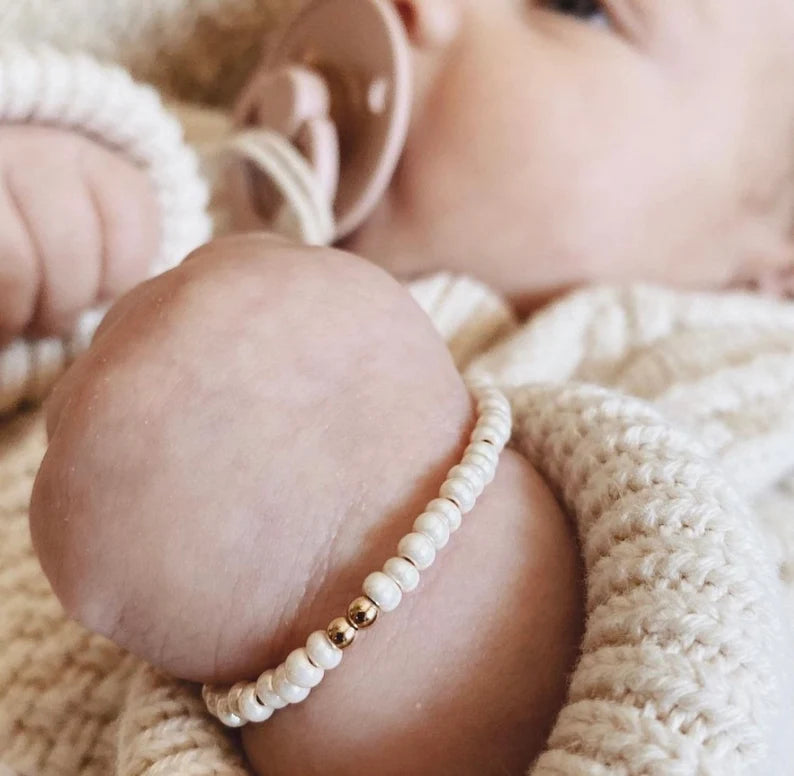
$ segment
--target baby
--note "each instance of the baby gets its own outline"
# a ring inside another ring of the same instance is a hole
[[[31,505],[31,532],[44,569],[70,615],[174,675],[201,682],[230,683],[255,677],[340,612],[370,570],[379,567],[460,457],[474,421],[471,399],[444,343],[404,289],[371,261],[403,280],[445,269],[474,276],[500,291],[524,314],[569,288],[597,281],[643,279],[687,288],[720,288],[753,280],[773,285],[791,263],[794,207],[794,8],[783,0],[717,2],[618,0],[603,3],[608,25],[592,25],[558,10],[506,1],[420,0],[397,4],[415,49],[415,95],[412,121],[398,171],[374,212],[343,244],[350,253],[304,248],[265,234],[226,237],[197,250],[183,265],[126,295],[107,315],[92,347],[59,384],[47,408],[50,442]],[[243,732],[243,745],[255,771],[265,774],[520,773],[537,756],[562,705],[583,625],[577,545],[572,528],[543,480],[524,456],[509,448],[476,509],[413,596],[364,640],[309,700]],[[7,190],[3,215],[9,247],[0,285],[3,334],[63,331],[82,307],[136,284],[157,235],[152,192],[138,170],[88,140],[39,126],[2,128]],[[58,234],[63,213],[85,228]],[[35,174],[49,159],[58,161],[57,174]]]

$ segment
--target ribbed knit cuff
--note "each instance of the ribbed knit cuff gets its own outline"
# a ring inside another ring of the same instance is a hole
[[[183,140],[180,124],[165,111],[156,92],[150,87],[135,83],[126,71],[116,66],[102,64],[83,54],[64,54],[50,47],[29,48],[13,44],[0,46],[0,123],[33,123],[60,127],[78,132],[124,155],[147,172],[153,184],[160,210],[161,242],[159,251],[152,259],[150,273],[156,275],[176,265],[193,249],[209,238],[211,226],[207,215],[208,189],[200,174],[196,156]],[[82,315],[73,333],[65,339],[50,338],[37,340],[19,339],[0,350],[0,413],[12,409],[22,401],[40,399],[71,359],[87,346],[103,314],[102,310],[90,310]]]

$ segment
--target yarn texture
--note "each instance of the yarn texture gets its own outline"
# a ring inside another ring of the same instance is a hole
[[[102,62],[113,62],[130,71],[135,79],[153,84],[169,98],[213,104],[228,105],[241,88],[247,75],[260,58],[263,43],[281,19],[299,9],[308,0],[56,0],[0,0],[0,39],[35,47],[43,43],[65,52],[83,52]]]

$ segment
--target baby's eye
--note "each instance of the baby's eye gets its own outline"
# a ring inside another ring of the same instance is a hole
[[[588,18],[594,16],[600,12],[600,3],[596,0],[546,0],[542,4],[552,10],[582,18]]]

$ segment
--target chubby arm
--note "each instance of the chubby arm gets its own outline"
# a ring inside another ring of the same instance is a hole
[[[220,240],[196,252],[188,263],[131,293],[111,312],[93,348],[59,385],[50,404],[51,445],[36,485],[31,514],[34,542],[54,589],[73,616],[173,674],[201,681],[232,681],[255,676],[342,610],[368,571],[380,567],[461,452],[473,420],[470,400],[441,340],[404,290],[381,271],[344,253],[298,248],[257,235]],[[266,773],[521,773],[540,748],[562,701],[581,626],[576,548],[567,521],[538,475],[522,457],[508,451],[494,483],[416,592],[362,641],[310,700],[245,733],[244,743],[253,765]]]

